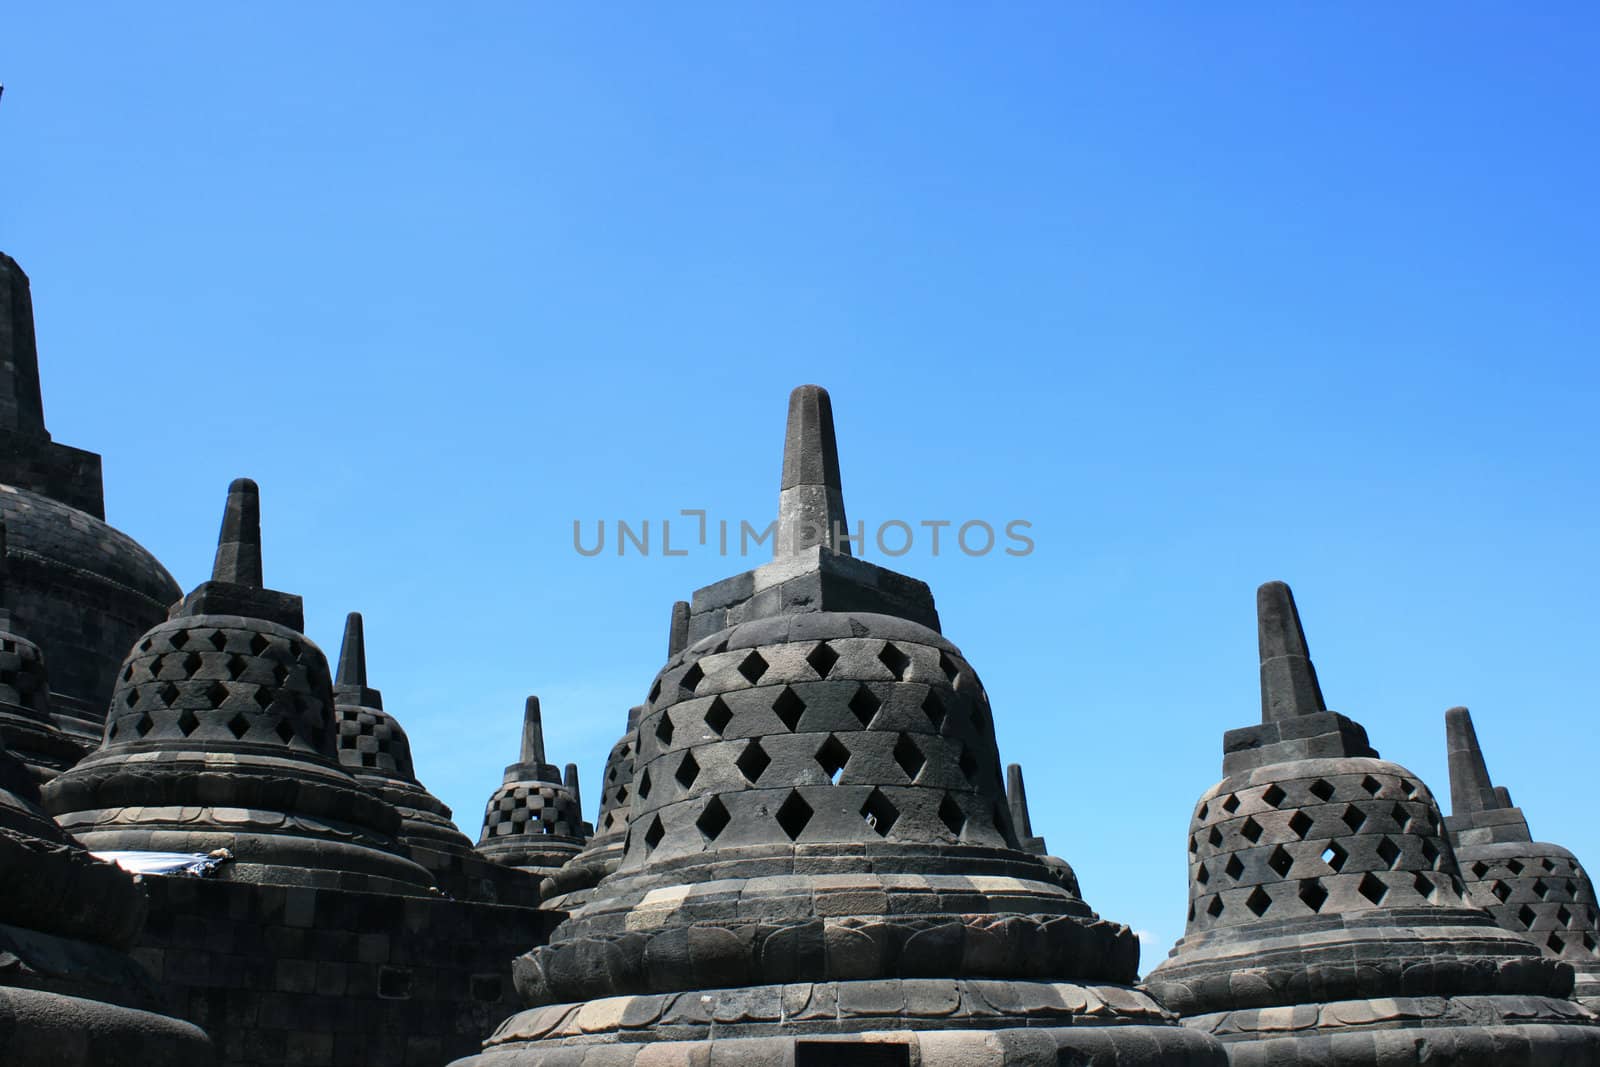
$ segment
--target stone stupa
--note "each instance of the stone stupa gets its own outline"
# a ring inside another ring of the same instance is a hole
[[[1226,733],[1222,780],[1200,797],[1189,830],[1190,903],[1186,933],[1145,986],[1192,1027],[1223,1040],[1233,1067],[1315,1064],[1330,1067],[1541,1067],[1600,1064],[1600,1020],[1570,1000],[1573,971],[1502,928],[1467,899],[1437,805],[1427,787],[1406,768],[1379,758],[1360,723],[1326,709],[1291,591],[1277,581],[1258,589],[1262,724]]]
[[[161,998],[151,978],[128,953],[146,918],[146,898],[134,879],[113,865],[97,860],[69,837],[38,807],[38,787],[29,771],[0,744],[0,869],[5,871],[5,889],[0,894],[0,1061],[10,1067],[198,1067],[216,1062],[208,1036],[190,1024],[155,1012]]]
[[[1513,805],[1509,791],[1492,783],[1469,711],[1462,706],[1446,711],[1446,721],[1452,814],[1444,821],[1472,902],[1490,913],[1504,927],[1526,937],[1547,954],[1569,963],[1576,970],[1575,999],[1600,1011],[1600,921],[1593,884],[1577,858],[1560,845],[1533,841],[1523,810]]]
[[[24,626],[11,610],[0,606],[0,742],[25,766],[38,782],[46,782],[74,764],[84,753],[83,741],[64,732],[52,717],[48,673],[42,650],[22,633]],[[0,605],[5,603],[3,589],[8,577],[6,527],[0,522]]]
[[[1039,858],[1021,848],[1010,819],[989,704],[974,669],[944,636],[926,584],[848,556],[837,454],[828,393],[806,385],[791,396],[774,562],[695,593],[685,649],[668,657],[639,720],[630,819],[620,864],[551,936],[517,963],[518,987],[530,1008],[504,1022],[473,1067],[721,1063],[753,1067],[890,1064],[932,1067],[1067,1064],[1221,1067],[1225,1054],[1211,1037],[1185,1028],[1135,987],[1139,945],[1129,927],[1102,919]]]
[[[301,598],[263,587],[258,489],[248,478],[231,485],[212,576],[174,607],[169,620],[152,628],[133,646],[116,681],[101,747],[45,787],[45,803],[64,828],[93,850],[196,852],[226,849],[232,858],[216,875],[230,880],[420,894],[432,887],[428,872],[404,856],[397,810],[354,779],[339,763],[333,688],[326,658],[304,634]]]
[[[583,823],[576,767],[570,764],[565,779],[555,765],[547,763],[539,698],[530,695],[525,702],[520,759],[505,769],[502,786],[492,794],[486,806],[483,827],[476,851],[487,860],[543,877],[552,875],[582,851],[592,828]]]

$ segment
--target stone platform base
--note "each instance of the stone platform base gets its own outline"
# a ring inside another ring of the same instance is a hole
[[[1600,1067],[1600,1017],[1571,1002],[1540,997],[1467,996],[1396,998],[1233,1011],[1190,1017],[1184,1025],[1216,1037],[1226,1046],[1230,1067],[1403,1067],[1414,1064],[1429,1067]]]
[[[804,983],[686,993],[618,997],[531,1009],[509,1018],[488,1041],[482,1054],[457,1062],[459,1067],[640,1067],[731,1065],[739,1067],[1003,1067],[1081,1063],[1105,1067],[1225,1067],[1227,1059],[1219,1044],[1207,1035],[1181,1027],[1144,993],[1121,986],[994,980],[883,979],[848,982]]]
[[[215,1053],[205,1033],[189,1023],[148,1012],[81,998],[23,988],[0,988],[0,1062],[12,1067],[208,1067],[216,1062]]]

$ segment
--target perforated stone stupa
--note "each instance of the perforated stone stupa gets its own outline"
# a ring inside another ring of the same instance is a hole
[[[126,952],[145,921],[146,900],[133,879],[111,864],[98,861],[71,839],[38,807],[38,787],[29,772],[0,745],[0,870],[4,870],[4,891],[0,893],[0,1061],[11,1067],[196,1067],[214,1062],[212,1045],[199,1028],[153,1011],[160,999],[153,981]]]
[[[1186,934],[1145,984],[1192,1027],[1224,1040],[1234,1067],[1280,1065],[1512,1067],[1600,1063],[1600,1020],[1571,1001],[1572,970],[1501,928],[1468,901],[1437,805],[1427,787],[1405,768],[1377,757],[1361,725],[1326,708],[1289,587],[1274,581],[1258,590],[1262,724],[1228,732],[1224,741],[1224,779],[1201,796],[1189,829],[1190,905]]]
[[[240,478],[230,488],[212,576],[134,644],[116,681],[101,747],[46,787],[45,804],[67,830],[92,849],[197,852],[227,849],[234,859],[219,872],[226,879],[421,894],[432,884],[427,872],[404,856],[397,810],[355,780],[339,763],[333,690],[325,655],[304,634],[300,597],[263,588],[258,489],[253,482]]]
[[[502,786],[489,798],[477,852],[491,861],[547,877],[554,874],[582,851],[591,829],[584,824],[578,795],[576,768],[569,764],[571,787],[556,766],[546,761],[539,697],[529,695],[525,705],[520,759],[506,768]]]
[[[1137,989],[1138,943],[1128,927],[1101,919],[1041,858],[1021,849],[1011,822],[988,701],[972,666],[940,632],[927,585],[832,551],[827,532],[844,516],[828,396],[810,385],[792,396],[784,466],[778,558],[770,565],[694,594],[688,644],[658,673],[638,725],[631,812],[621,864],[515,972],[530,1009],[505,1021],[472,1064],[481,1067],[569,1064],[921,1064],[927,1067],[1077,1063],[1222,1065],[1224,1053],[1209,1036],[1185,1029]]]
[[[28,635],[50,663],[50,716],[76,742],[79,756],[98,743],[106,708],[122,658],[142,633],[162,620],[182,590],[150,552],[106,523],[100,455],[53,441],[45,423],[30,281],[15,260],[0,252],[0,521],[8,530],[8,574],[0,604],[25,623]],[[42,767],[28,750],[18,753],[37,772]]]
[[[1505,788],[1492,783],[1469,710],[1460,706],[1445,712],[1453,814],[1444,821],[1472,902],[1488,911],[1504,927],[1526,937],[1547,954],[1569,963],[1576,972],[1575,997],[1586,1006],[1600,1010],[1600,920],[1593,883],[1575,855],[1558,845],[1533,841],[1525,816]]]

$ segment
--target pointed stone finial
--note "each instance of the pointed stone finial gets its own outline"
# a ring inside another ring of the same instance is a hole
[[[577,809],[581,813],[582,805],[578,765],[570,762],[565,765],[564,776],[564,785],[572,797]]]
[[[1503,802],[1492,783],[1469,710],[1458,706],[1446,711],[1447,752],[1451,795],[1452,816],[1456,817],[1510,806],[1508,793]]]
[[[1007,766],[1007,799],[1015,832],[1019,840],[1033,837],[1022,769],[1019,764],[1014,763]]]
[[[0,252],[0,430],[7,430],[27,437],[48,439],[44,421],[30,282],[27,275],[11,257]]]
[[[1310,656],[1293,595],[1288,585],[1279,580],[1260,585],[1257,594],[1257,601],[1262,710],[1262,720],[1265,724],[1327,711]]]
[[[848,530],[842,492],[842,485],[830,397],[826,390],[817,385],[803,385],[792,391],[788,410],[774,559],[789,557],[820,543],[841,554],[851,555],[849,543],[837,535]]]
[[[263,588],[259,494],[258,484],[247,478],[240,478],[231,483],[216,552],[212,580],[258,589]]]
[[[366,687],[367,679],[363,618],[359,612],[349,612],[347,616],[338,662],[335,685]]]
[[[675,656],[687,647],[690,606],[687,601],[678,601],[673,604],[670,623],[668,657]]]
[[[539,766],[545,764],[545,750],[539,697],[531,695],[526,699],[521,748],[521,763]]]

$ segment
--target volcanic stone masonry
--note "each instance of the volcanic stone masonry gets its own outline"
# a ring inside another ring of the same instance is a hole
[[[1569,963],[1576,971],[1575,998],[1587,1006],[1600,1010],[1600,922],[1593,883],[1573,853],[1557,845],[1533,841],[1521,809],[1513,805],[1508,790],[1492,784],[1469,710],[1459,707],[1446,711],[1446,720],[1452,811],[1445,824],[1472,902],[1488,911],[1504,927],[1526,937],[1547,954]]]
[[[486,859],[544,878],[554,875],[562,866],[580,854],[593,829],[583,821],[578,798],[576,766],[570,764],[566,781],[554,765],[546,763],[539,697],[528,696],[525,706],[520,759],[506,768],[502,786],[489,798],[477,852]]]
[[[1498,926],[1468,900],[1440,813],[1428,788],[1404,767],[1380,759],[1359,723],[1326,709],[1290,588],[1275,581],[1257,591],[1263,722],[1225,734],[1223,780],[1201,796],[1189,828],[1190,904],[1186,934],[1146,981],[1148,989],[1191,1027],[1226,1042],[1233,1067],[1452,1065],[1458,1067],[1538,1067],[1600,1063],[1600,1019],[1571,1001],[1573,969]]]
[[[505,1021],[472,1066],[715,1063],[751,1065],[892,1064],[977,1067],[986,1064],[1225,1064],[1222,1047],[1207,1034],[1188,1030],[1136,988],[1139,944],[1128,927],[1099,918],[1042,858],[1022,849],[1010,817],[987,697],[971,665],[942,634],[927,585],[837,553],[798,534],[778,537],[774,563],[695,594],[685,629],[691,644],[669,656],[638,719],[632,804],[620,863],[542,944],[516,962],[517,983],[530,1008]],[[827,530],[844,511],[827,393],[807,385],[791,396],[779,518],[799,531]]]

